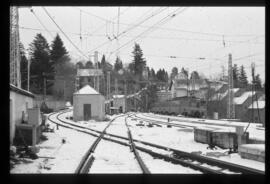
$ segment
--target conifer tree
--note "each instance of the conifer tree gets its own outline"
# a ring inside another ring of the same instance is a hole
[[[232,66],[233,80],[233,87],[235,88],[239,87],[239,70],[237,64],[234,64],[233,68]]]
[[[52,64],[50,61],[50,49],[47,41],[40,33],[38,34],[37,34],[33,41],[30,45],[30,58],[31,56],[30,74],[32,85],[29,87],[31,87],[30,91],[37,93],[41,93],[43,90],[43,83],[44,73],[48,74],[52,74],[53,73],[53,69]]]
[[[247,76],[245,70],[245,69],[243,65],[242,64],[240,68],[239,81],[239,87],[242,88],[246,88],[248,84]]]
[[[170,77],[172,81],[174,78],[178,73],[178,68],[177,67],[173,67],[171,73]]]
[[[117,72],[124,67],[123,66],[121,59],[118,57],[117,56],[114,66],[114,70]]]
[[[85,68],[88,69],[93,69],[94,67],[93,63],[89,60],[89,62],[88,60],[85,64]]]
[[[21,88],[26,90],[27,88],[28,71],[28,61],[25,55],[25,50],[23,44],[21,42],[19,43],[20,55],[21,59],[20,60],[21,63],[20,64],[21,82]]]
[[[261,75],[257,74],[254,79],[254,89],[257,90],[261,90],[262,88],[262,83],[260,77],[260,76]]]
[[[134,74],[140,77],[142,77],[142,74],[143,70],[146,66],[146,62],[144,58],[143,59],[143,54],[142,50],[139,45],[140,44],[135,43],[134,49],[132,53],[133,53],[134,70]]]
[[[53,41],[51,45],[50,58],[53,64],[57,64],[62,57],[68,55],[68,52],[67,52],[65,47],[64,46],[63,42],[58,34],[57,34]]]

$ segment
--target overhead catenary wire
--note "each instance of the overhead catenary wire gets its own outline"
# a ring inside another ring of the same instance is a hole
[[[32,7],[30,10],[36,18],[38,21],[47,32],[53,39],[53,36],[49,30],[48,32],[48,29],[46,27],[35,13],[33,9]]]
[[[62,33],[74,47],[87,59],[89,58],[78,48],[66,34],[62,29],[55,21],[51,16],[47,10],[45,9],[47,8],[42,7],[45,12],[53,22],[58,28]]]
[[[195,38],[181,37],[169,37],[151,36],[147,36],[147,39],[170,39],[174,40],[176,39],[185,40],[189,40],[210,42],[220,42],[220,40],[210,39],[199,39]],[[81,33],[66,32],[66,34],[81,35],[85,37],[91,36],[102,37],[109,35],[107,34],[97,34]],[[56,32],[60,32],[55,30],[45,30],[46,29],[33,28],[22,26],[20,26],[19,29],[29,30],[36,31],[43,31]],[[231,47],[242,43],[244,44],[251,41],[250,40],[250,39],[246,40],[237,40],[239,41],[233,40],[228,40],[225,42],[237,43],[227,47]],[[124,35],[121,37],[134,37],[136,36],[128,35]],[[254,44],[265,44],[262,42],[254,42]],[[215,52],[221,49],[224,49],[224,47],[220,48],[218,48],[213,52]],[[252,40],[255,39],[254,37]],[[213,53],[212,51],[211,53]]]
[[[91,35],[105,26],[107,23],[104,23],[104,24],[98,27],[93,31],[90,33],[89,34]],[[127,8],[121,12],[120,11],[120,15],[123,14],[128,10],[126,9],[130,9],[128,8]],[[109,22],[113,22],[111,21],[117,18],[117,16],[115,16],[115,17],[107,21],[107,22],[111,23]]]
[[[155,26],[156,29],[160,29],[164,30],[173,31],[185,32],[187,33],[196,34],[212,36],[218,37],[222,36],[231,37],[247,37],[262,36],[266,36],[264,35],[260,35],[250,34],[244,33],[246,34],[226,34],[212,33],[208,32],[194,31],[182,29],[174,28],[167,28]],[[87,11],[84,11],[82,10],[84,13],[97,18],[101,20],[106,22],[107,21],[111,21],[108,19],[106,19],[97,15],[94,14]],[[138,25],[137,27],[148,28],[153,26],[143,25]],[[104,24],[93,31],[93,33],[102,28],[106,25],[106,23]],[[123,22],[119,24],[122,25],[132,26],[135,24],[123,23]],[[127,11],[128,8],[121,12],[120,14],[122,14]],[[82,9],[74,7],[73,8],[80,10]],[[112,20],[116,19],[117,17],[116,15]],[[149,12],[148,10],[147,13]]]
[[[177,14],[181,13],[182,13],[188,8],[185,8],[181,10],[179,9],[181,9],[182,8],[178,8],[169,15],[168,15],[164,18],[159,21],[153,25],[153,26],[164,23],[169,20],[166,20],[168,17],[169,19],[175,17]],[[111,54],[117,51],[127,45],[136,40],[144,34],[150,31],[153,27],[150,27],[150,28],[144,31],[138,35],[134,38],[124,44],[117,49],[112,52],[111,53]],[[180,11],[180,12],[177,13],[177,11],[179,11],[180,10]]]
[[[99,45],[93,49],[91,49],[88,53],[92,52],[101,47],[104,45],[108,44],[109,42],[114,40],[120,37],[124,34],[125,34],[131,30],[131,29],[135,28],[134,26],[132,27],[127,29],[121,33],[120,33],[118,37],[115,37],[109,41],[106,41]],[[142,24],[144,22],[155,16],[160,13],[164,10],[166,10],[164,9],[160,11],[158,11],[156,12],[149,17],[145,18],[144,20],[137,24],[136,25]]]
[[[174,39],[185,40],[190,40],[206,42],[220,42],[220,40],[210,39],[199,39],[195,38],[181,37],[169,37],[151,36],[147,36],[147,39],[169,39],[176,40]],[[92,36],[101,37],[108,36],[108,34],[97,34],[81,33],[66,32],[66,34],[83,36],[87,38],[88,37],[94,37]],[[238,40],[240,41],[232,40],[228,40],[225,42],[232,43],[237,43],[227,47],[231,47],[242,43],[244,44],[251,41],[250,40],[250,39],[246,40]],[[19,29],[29,30],[36,31],[48,31],[44,29],[35,28],[33,28],[22,26],[20,26]],[[134,37],[136,36],[128,35],[124,35],[121,37]],[[47,30],[50,32],[58,32],[60,31],[52,30]],[[259,42],[254,42],[254,44],[263,44],[265,43]],[[220,48],[218,48],[213,52],[215,52],[221,49],[224,49],[224,47]],[[211,53],[213,53],[212,51]]]

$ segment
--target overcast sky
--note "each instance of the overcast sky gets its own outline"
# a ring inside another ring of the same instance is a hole
[[[41,33],[51,45],[53,38],[58,32],[74,62],[85,59],[93,54],[94,51],[98,51],[100,59],[103,53],[112,65],[118,53],[124,64],[132,61],[132,50],[136,41],[141,47],[148,66],[157,70],[162,67],[170,73],[173,66],[177,66],[180,70],[183,67],[188,68],[190,72],[195,70],[207,76],[215,76],[222,71],[221,67],[223,64],[227,70],[228,53],[232,53],[233,64],[244,65],[250,80],[250,70],[251,62],[255,62],[256,70],[264,81],[265,77],[265,7],[131,7],[120,7],[119,32],[118,43],[114,36],[117,36],[118,28],[117,24],[118,20],[118,7],[43,7],[33,7],[33,13],[27,8],[19,8],[20,39],[26,49],[27,49],[37,33]],[[55,24],[56,23],[66,34],[68,37],[67,39]],[[49,15],[54,19],[55,23],[51,20]],[[48,15],[45,10],[50,14]]]

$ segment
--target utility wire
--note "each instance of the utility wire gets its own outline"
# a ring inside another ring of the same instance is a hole
[[[140,34],[138,35],[134,38],[127,42],[117,49],[112,52],[111,53],[111,54],[117,51],[127,45],[136,40],[144,34],[148,32],[156,25],[163,23],[165,23],[165,21],[169,21],[165,19],[170,18],[174,18],[177,14],[182,13],[188,8],[185,8],[183,9],[179,12],[178,13],[176,12],[180,10],[180,8],[178,8],[178,9],[174,11],[174,12],[169,15],[168,15],[164,18],[160,20],[160,21],[156,23],[151,27]]]
[[[74,47],[87,59],[90,59],[78,48],[66,34],[61,28],[55,21],[51,16],[47,10],[45,9],[47,8],[42,7],[45,12],[54,23],[62,33]]]
[[[88,52],[87,53],[93,52],[95,50],[103,46],[104,45],[109,44],[107,43],[111,43],[109,42],[116,39],[120,39],[118,38],[120,37],[124,34],[125,34],[129,31],[135,27],[131,27],[133,28],[129,28],[121,33],[120,33],[118,37],[115,37],[109,41],[106,41],[96,47]],[[154,16],[160,13],[166,9],[164,9],[161,11],[155,12],[155,14],[153,14],[149,17],[148,17],[139,23],[137,25],[141,24],[147,20],[148,20]]]
[[[185,40],[190,40],[206,42],[220,42],[220,40],[210,39],[199,39],[195,38],[179,37],[169,37],[151,36],[147,36],[147,39],[171,39],[176,40],[174,39]],[[85,37],[90,36],[103,37],[108,35],[100,34],[89,34],[87,33],[83,34],[78,33],[66,32],[66,34],[80,35]],[[29,30],[38,31],[46,31],[53,32],[57,32],[59,31],[51,30],[47,30],[43,29],[33,28],[21,26],[20,25],[19,29]],[[250,41],[250,39],[246,40],[242,40],[236,41],[232,40],[228,40],[225,42],[237,43],[230,46],[228,46],[225,48],[230,47],[243,43],[251,42]],[[220,48],[218,48],[214,51],[210,53],[213,53],[219,50],[224,49],[224,47]],[[259,42],[253,42],[251,43],[258,44],[263,44],[265,43]],[[132,38],[136,36],[132,36],[124,35],[121,37],[131,37],[133,37]]]
[[[101,26],[100,26],[90,33],[90,35],[97,31],[98,30],[99,30],[105,26],[106,26],[107,22],[113,22],[110,20],[113,20],[117,18],[117,17],[116,15],[113,19],[109,20],[108,19],[106,23],[105,23]],[[128,9],[130,8],[126,8],[124,11],[120,12],[120,15],[127,11],[127,9]]]
[[[165,28],[156,26],[155,28],[157,29],[161,29],[171,31],[177,31],[189,33],[194,34],[198,34],[211,36],[215,36],[220,37],[220,36],[233,37],[250,37],[257,36],[253,34],[223,34],[213,33],[205,32],[193,31],[180,29],[172,28]],[[82,10],[83,12],[90,15],[100,19],[104,21],[110,21],[110,20],[100,17],[96,15]],[[142,25],[138,25],[138,27],[149,28],[152,26]],[[122,23],[119,24],[121,25],[134,26],[134,24]],[[94,32],[105,26],[106,25],[102,25],[94,31]],[[125,12],[128,8],[127,9],[120,13],[121,14]],[[80,10],[82,9],[79,8],[75,8]],[[263,35],[258,35],[259,36],[265,36]],[[112,20],[116,18],[117,16],[116,17],[112,19]]]
[[[53,36],[48,30],[46,27],[38,17],[35,13],[32,7],[30,10],[31,11],[38,21],[42,26],[49,34],[53,39]]]

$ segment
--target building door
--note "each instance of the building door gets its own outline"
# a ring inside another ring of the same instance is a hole
[[[123,109],[121,105],[119,108],[119,113],[122,113],[123,111]]]
[[[91,119],[91,104],[84,104],[84,111],[83,109],[84,113],[84,120],[86,120],[86,121],[90,119]]]

